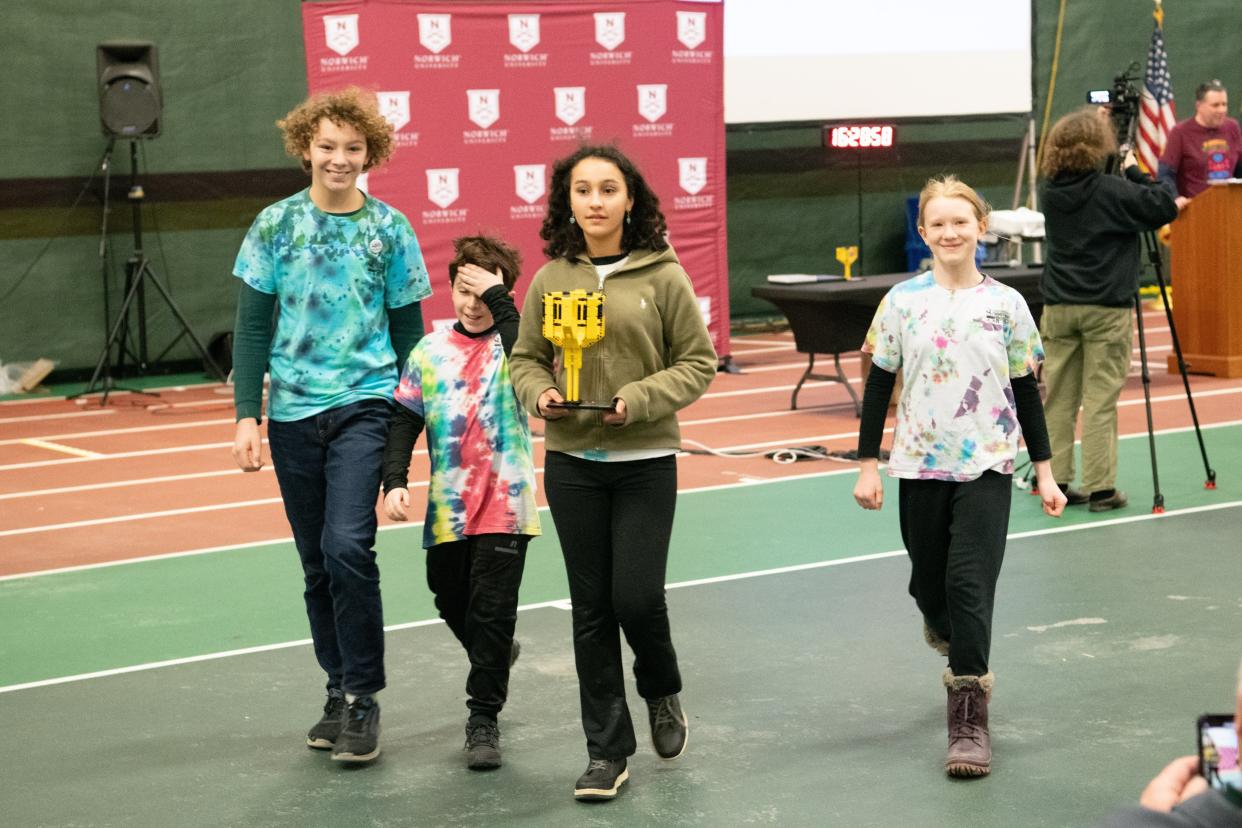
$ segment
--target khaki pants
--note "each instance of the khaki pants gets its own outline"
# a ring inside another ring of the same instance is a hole
[[[1117,468],[1117,402],[1131,362],[1133,308],[1062,304],[1044,306],[1040,327],[1046,357],[1042,371],[1047,391],[1045,412],[1052,453],[1052,473],[1058,483],[1071,484],[1075,477],[1074,454],[1075,424],[1080,406],[1082,410],[1082,488],[1088,493],[1115,488]]]

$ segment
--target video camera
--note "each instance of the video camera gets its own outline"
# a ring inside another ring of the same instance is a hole
[[[1131,147],[1133,131],[1136,123],[1141,99],[1141,95],[1135,83],[1140,77],[1140,63],[1134,62],[1123,72],[1114,77],[1111,89],[1092,90],[1087,93],[1087,103],[1108,106],[1118,146],[1123,154]]]

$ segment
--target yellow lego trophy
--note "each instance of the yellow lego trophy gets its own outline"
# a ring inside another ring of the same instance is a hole
[[[555,407],[601,410],[613,410],[613,403],[584,402],[580,400],[579,374],[582,364],[582,351],[600,341],[605,335],[604,305],[605,295],[601,292],[578,290],[546,293],[543,297],[544,306],[542,335],[562,350],[566,378],[565,403],[551,403]]]

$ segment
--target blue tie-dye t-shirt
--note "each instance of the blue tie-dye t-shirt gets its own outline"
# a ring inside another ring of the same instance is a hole
[[[425,548],[481,534],[540,534],[529,422],[511,384],[508,362],[498,333],[473,339],[448,326],[426,335],[410,353],[394,396],[397,402],[424,418],[431,470],[424,534]]]
[[[972,480],[989,470],[1012,474],[1020,434],[1010,379],[1031,373],[1045,357],[1034,318],[1019,292],[986,276],[976,287],[952,290],[937,285],[930,270],[892,287],[877,310],[863,347],[877,366],[894,373],[901,371],[903,386],[898,405],[889,469],[892,476],[911,479]]]
[[[402,307],[426,298],[432,292],[420,248],[408,220],[398,211],[369,195],[361,209],[346,215],[329,214],[317,209],[306,190],[261,210],[247,233],[234,265],[234,274],[258,291],[277,296],[278,314],[269,362],[271,380],[268,417],[278,421],[298,420],[366,398],[390,399],[398,378],[398,362],[390,340],[386,308]]]

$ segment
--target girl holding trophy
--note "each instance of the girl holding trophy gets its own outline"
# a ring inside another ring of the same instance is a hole
[[[636,751],[636,737],[625,698],[620,631],[633,651],[637,688],[646,701],[654,749],[662,759],[675,759],[686,749],[688,721],[680,703],[681,679],[672,643],[664,589],[667,559],[677,491],[675,456],[681,445],[676,412],[696,400],[712,382],[717,360],[689,279],[665,237],[666,225],[658,200],[632,162],[613,146],[584,146],[553,166],[548,208],[541,230],[549,260],[535,275],[526,299],[510,366],[515,387],[524,407],[546,421],[545,491],[563,551],[572,599],[575,656],[590,765],[574,786],[576,799],[612,799],[628,777],[627,758]],[[565,359],[543,335],[544,295],[585,290],[604,306],[606,334],[581,353],[580,387],[585,398],[604,401],[597,409],[565,402]]]

